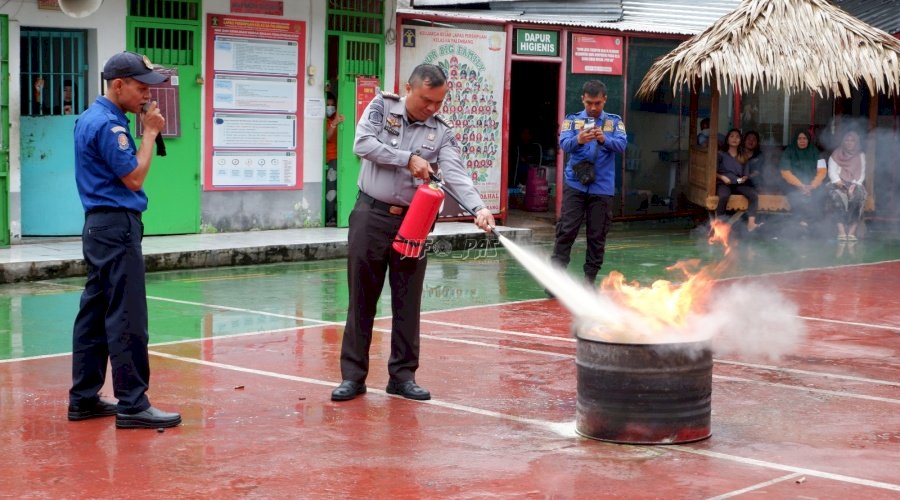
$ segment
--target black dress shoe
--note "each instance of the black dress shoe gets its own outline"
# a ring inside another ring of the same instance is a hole
[[[365,384],[360,383],[348,380],[343,380],[339,386],[332,391],[331,398],[334,401],[345,401],[354,399],[357,396],[366,393],[366,388]]]
[[[117,404],[107,400],[99,399],[95,402],[86,404],[72,405],[71,403],[68,407],[68,412],[67,416],[69,421],[77,421],[100,417],[113,416],[117,414]]]
[[[420,400],[429,400],[431,397],[430,392],[419,386],[414,381],[410,380],[410,381],[401,382],[389,381],[385,391],[389,394],[399,395],[407,399]]]
[[[144,428],[153,429],[173,427],[181,424],[181,416],[177,413],[163,411],[151,406],[147,409],[141,412],[134,414],[129,414],[117,413],[116,418],[116,428]]]

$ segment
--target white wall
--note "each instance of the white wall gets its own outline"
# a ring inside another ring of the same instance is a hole
[[[110,56],[125,49],[126,32],[124,22],[127,13],[125,0],[106,0],[95,13],[80,19],[71,18],[59,11],[38,10],[36,0],[12,0],[0,6],[0,13],[8,15],[10,20],[10,226],[14,242],[21,239],[21,175],[19,120],[21,113],[19,75],[20,27],[46,27],[88,30],[88,63],[91,68],[88,85],[88,104],[99,94],[99,71]],[[205,229],[226,231],[294,227],[318,224],[320,216],[324,154],[322,144],[324,120],[304,119],[303,177],[304,189],[283,191],[204,191],[202,195],[201,220]],[[312,81],[304,74],[304,99],[315,98],[324,99],[324,88],[327,4],[324,0],[283,0],[284,15],[276,18],[305,22],[307,33],[304,71],[311,67],[316,70]],[[206,66],[206,16],[210,13],[264,18],[269,16],[234,13],[230,12],[230,0],[204,0],[202,16],[203,33],[202,68]],[[393,90],[395,84],[396,42],[386,45],[385,89]],[[386,0],[385,28],[396,29],[396,0]],[[202,151],[196,167],[201,174],[205,152]],[[201,114],[205,116],[205,101],[201,98]],[[201,141],[205,140],[205,130],[201,129]]]
[[[12,0],[1,5],[0,13],[9,16],[9,69],[10,73],[9,86],[10,112],[10,171],[9,184],[10,226],[11,238],[14,243],[21,239],[21,160],[19,120],[21,115],[20,60],[20,32],[22,27],[39,27],[89,30],[87,62],[90,68],[100,68],[111,55],[125,49],[125,38],[124,21],[120,30],[109,28],[111,18],[124,20],[126,11],[124,1],[105,1],[95,13],[80,19],[69,17],[60,11],[38,9],[36,0]],[[90,76],[88,90],[88,103],[92,102],[98,94],[98,77]],[[95,73],[99,75],[99,69]]]

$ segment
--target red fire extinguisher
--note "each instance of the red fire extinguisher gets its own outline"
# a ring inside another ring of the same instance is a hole
[[[444,192],[438,183],[430,182],[419,186],[413,198],[392,245],[395,250],[406,257],[415,258],[421,257],[424,251],[426,239],[436,219],[440,207],[444,199]]]

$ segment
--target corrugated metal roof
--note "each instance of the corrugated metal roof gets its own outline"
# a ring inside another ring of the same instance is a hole
[[[462,5],[480,3],[490,3],[490,1],[482,0],[412,0],[412,7],[449,7],[457,5]],[[519,0],[490,0],[494,2],[513,2]]]
[[[531,0],[526,1],[494,2],[490,3],[491,10],[520,10],[526,15],[582,16],[587,15],[593,18],[600,18],[610,21],[617,21],[622,18],[622,0],[570,0],[562,2]]]
[[[832,3],[854,16],[872,26],[891,34],[895,34],[900,33],[900,1],[896,0],[832,0]]]
[[[554,2],[534,0],[413,0],[411,10],[424,14],[444,15],[451,14],[468,20],[511,21],[527,23],[601,28],[626,32],[641,32],[692,35],[702,32],[720,18],[736,9],[741,0],[575,0]],[[900,0],[829,0],[834,4],[868,24],[892,34],[900,33]],[[451,7],[471,4],[488,4],[491,10],[455,9]],[[411,12],[401,7],[398,3],[398,12]],[[433,11],[426,10],[421,7],[431,7]]]
[[[475,21],[495,21],[596,28],[627,32],[640,32],[666,34],[693,35],[701,32],[737,7],[739,0],[591,0],[580,2],[552,2],[552,14],[528,12],[524,10],[512,10],[512,4],[546,4],[551,2],[500,1],[505,5],[492,5],[492,10],[454,9],[398,9],[398,13],[430,15],[451,15],[462,20]],[[469,0],[415,0],[414,5],[420,5],[424,1],[446,5]],[[621,4],[621,14],[616,16],[616,4]],[[592,4],[591,8],[584,10],[585,4]]]
[[[720,18],[735,10],[740,2],[739,0],[707,0],[703,1],[693,0],[623,0],[623,6],[624,12],[623,21],[640,25],[664,25],[672,32],[688,34],[694,34],[702,32]]]

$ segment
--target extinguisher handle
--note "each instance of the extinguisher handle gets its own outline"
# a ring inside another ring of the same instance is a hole
[[[434,173],[431,173],[430,176],[431,180],[441,186],[446,194],[450,196],[458,205],[472,216],[477,218],[478,216],[476,212],[467,206],[462,203],[449,189],[446,189],[446,185],[442,179]],[[499,236],[494,226],[488,226],[495,235]]]

